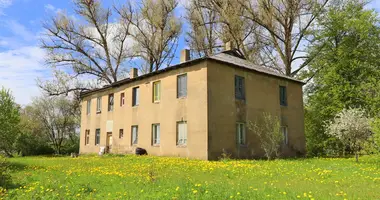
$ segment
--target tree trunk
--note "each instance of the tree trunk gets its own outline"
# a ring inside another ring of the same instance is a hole
[[[5,155],[6,157],[10,158],[14,157],[13,156],[9,151],[5,150],[4,149]]]
[[[359,155],[358,152],[355,152],[356,163],[357,162],[359,162],[358,157],[359,159]]]

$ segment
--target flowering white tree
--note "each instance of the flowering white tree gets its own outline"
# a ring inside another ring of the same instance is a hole
[[[335,117],[332,121],[328,122],[326,128],[327,134],[335,137],[342,141],[343,144],[350,146],[350,149],[354,151],[356,160],[358,163],[358,158],[360,149],[366,141],[368,141],[372,135],[370,123],[372,118],[368,118],[364,110],[359,108],[351,108],[349,109],[344,109],[339,113]]]

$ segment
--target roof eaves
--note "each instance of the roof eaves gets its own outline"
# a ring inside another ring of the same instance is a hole
[[[146,78],[169,71],[179,68],[184,67],[200,62],[209,58],[210,57],[204,57],[195,59],[185,62],[181,63],[164,68],[157,71],[145,74],[132,79],[128,78],[115,82],[109,85],[104,86],[103,88],[99,88],[81,93],[80,96],[82,98],[91,94],[97,92],[103,91],[108,89],[113,88],[129,83]]]

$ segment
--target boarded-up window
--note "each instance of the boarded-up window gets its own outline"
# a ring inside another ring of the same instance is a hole
[[[237,140],[237,144],[241,145],[245,145],[246,143],[246,137],[245,124],[243,123],[236,123],[236,128]]]
[[[244,77],[238,76],[236,74],[235,79],[235,97],[236,99],[245,100],[245,84]]]
[[[161,93],[161,82],[159,81],[155,82],[153,84],[153,102],[158,102],[160,101]]]
[[[187,95],[187,74],[185,74],[177,76],[177,98],[186,97]]]
[[[124,106],[125,102],[125,93],[124,92],[120,94],[120,106]]]
[[[136,87],[132,89],[132,106],[135,106],[139,105],[139,87]]]
[[[287,106],[287,93],[286,88],[285,86],[281,86],[279,87],[280,95],[279,93],[280,99],[280,105],[285,106]]]
[[[153,145],[157,145],[160,144],[160,124],[152,124],[152,143]]]
[[[100,129],[96,129],[95,141],[95,145],[99,145],[100,143]]]
[[[101,97],[98,97],[97,100],[97,105],[96,109],[97,107],[96,112],[99,113],[101,112]]]
[[[91,110],[91,99],[87,101],[87,115],[89,115]]]
[[[187,122],[185,121],[180,121],[182,122],[177,122],[177,145],[186,145],[187,143]]]
[[[114,94],[109,94],[108,103],[108,111],[113,111],[114,105]]]
[[[138,144],[138,126],[132,126],[131,130],[132,132],[131,136],[132,138],[131,137],[132,144]]]

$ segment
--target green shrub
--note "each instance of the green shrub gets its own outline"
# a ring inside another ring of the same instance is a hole
[[[0,155],[0,188],[4,187],[5,189],[10,182],[11,178],[9,168],[9,164],[6,159],[6,158]]]

